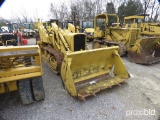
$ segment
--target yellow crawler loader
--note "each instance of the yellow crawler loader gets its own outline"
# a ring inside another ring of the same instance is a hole
[[[138,28],[132,28],[122,27],[119,22],[119,18],[117,14],[100,14],[96,16],[94,22],[94,30],[95,28],[94,35],[95,39],[93,42],[92,46],[94,49],[97,48],[116,46],[120,46],[119,53],[122,56],[128,53],[128,57],[130,61],[135,63],[142,64],[151,64],[160,61],[160,37],[141,37],[140,34],[140,29]]]
[[[35,45],[31,46],[7,46],[9,47],[4,46],[0,46],[0,94],[6,94],[13,91],[19,90],[20,97],[23,104],[29,104],[35,102],[33,101],[37,101],[44,100],[45,96],[42,80],[42,71],[41,58],[40,49],[38,45]]]
[[[115,85],[119,85],[123,82],[130,77],[117,51],[118,51],[118,47],[117,46],[108,48],[103,48],[99,49],[91,50],[88,49],[86,43],[86,35],[82,33],[71,33],[71,32],[60,29],[55,22],[51,23],[50,29],[46,30],[42,23],[39,21],[38,23],[38,27],[41,41],[38,44],[40,45],[43,59],[53,70],[56,74],[60,73],[63,83],[68,92],[73,96],[80,99],[80,100],[84,100],[88,96],[94,95],[98,92],[104,89],[109,88],[110,88]]]
[[[160,23],[148,23],[143,21],[145,21],[144,18],[145,20],[144,16],[138,16],[134,15],[136,16],[130,16],[124,17],[124,23],[126,27],[135,28],[140,28],[140,31],[142,36],[160,36]]]

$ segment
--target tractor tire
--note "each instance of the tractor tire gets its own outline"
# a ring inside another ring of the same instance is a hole
[[[43,84],[42,77],[40,76],[38,77],[32,78],[32,82],[31,80],[32,86],[33,94],[35,101],[38,101],[46,99],[45,98],[45,94]]]
[[[18,82],[19,92],[21,99],[22,103],[25,104],[30,104],[34,102],[34,101],[31,88],[30,79],[24,79],[26,80],[22,80]]]

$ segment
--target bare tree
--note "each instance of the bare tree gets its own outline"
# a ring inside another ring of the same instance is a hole
[[[69,18],[69,14],[67,6],[65,3],[63,3],[58,7],[54,5],[51,3],[50,6],[50,13],[53,18],[56,19],[64,20]]]
[[[84,8],[84,4],[83,4],[82,0],[78,1],[80,2],[72,1],[71,2],[71,7],[70,5],[71,13],[70,14],[72,21],[75,14],[76,16],[76,17],[78,20],[81,19],[85,18],[85,13],[86,13]]]
[[[11,21],[14,22],[22,24],[24,23],[31,22],[33,21],[29,13],[26,9],[23,9],[18,11],[22,11],[18,13],[20,14],[18,14],[13,12],[12,14]]]
[[[96,7],[96,15],[101,13],[105,12],[105,8],[106,2],[103,0],[97,0],[95,1]],[[107,2],[108,2],[108,1],[107,0]]]
[[[153,22],[157,22],[158,21],[159,13],[160,15],[159,5],[157,5],[155,9],[155,15],[153,19]]]
[[[143,0],[142,3],[144,11],[144,15],[147,13],[149,6],[151,2],[151,0]]]
[[[62,20],[68,19],[69,17],[68,12],[69,14],[67,6],[65,3],[61,3],[63,4],[61,5],[59,10],[60,16],[58,17]]]
[[[102,13],[103,10],[103,12],[105,11],[104,7],[101,6],[105,6],[105,3],[104,5],[103,0],[79,0],[78,2],[76,1],[71,1],[71,5],[70,9],[71,7],[71,12],[75,11],[75,7],[76,9],[77,20],[78,19],[87,19],[85,18],[89,19],[93,19],[95,15],[99,14],[97,13]]]
[[[153,18],[153,15],[156,10],[156,0],[155,0],[152,2],[151,11],[151,15],[150,19],[152,22]]]
[[[51,3],[50,8],[51,17],[63,20],[65,19],[68,20],[73,19],[73,13],[75,13],[77,19],[93,18],[98,14],[106,12],[106,7],[107,3],[113,3],[115,10],[114,10],[115,12],[113,13],[118,13],[118,15],[121,11],[121,18],[123,14],[126,13],[125,15],[131,15],[133,14],[129,14],[129,11],[134,14],[150,14],[150,18],[155,20],[158,19],[159,10],[159,6],[157,6],[157,2],[155,2],[156,0],[118,0],[71,0],[70,2],[70,6],[68,7],[63,1],[60,5],[56,5]],[[130,7],[126,7],[129,2],[130,4],[131,2]],[[109,9],[110,5],[108,5],[108,7]],[[125,6],[125,10],[124,8]],[[132,7],[132,11],[131,9]],[[133,3],[135,4],[132,4]]]
[[[95,5],[94,1],[90,0],[85,1],[87,0],[83,0],[84,6],[84,10],[86,11],[85,18],[93,18],[94,17],[94,13]]]
[[[58,12],[57,7],[55,7],[51,2],[50,7],[50,12],[52,17],[54,18],[58,18]]]
[[[27,23],[29,20],[29,16],[28,12],[24,9],[22,10],[20,15],[25,23]]]

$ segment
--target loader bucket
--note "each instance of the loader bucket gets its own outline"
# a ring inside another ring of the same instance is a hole
[[[38,45],[34,45],[32,46],[13,46],[3,47],[5,46],[0,47],[0,83],[11,82],[28,78],[34,78],[32,77],[42,76],[42,70],[41,63],[40,50]]]
[[[110,88],[115,85],[119,85],[123,82],[130,77],[117,51],[118,47],[116,46],[114,47],[102,48],[90,50],[80,51],[68,53],[65,54],[64,61],[62,62],[61,73],[62,79],[65,86],[68,91],[72,96],[77,97],[82,100],[84,100],[88,96],[94,95],[98,92],[107,88]]]
[[[152,37],[148,38],[144,38],[137,40],[135,44],[128,53],[128,55],[129,61],[134,62],[140,64],[152,64],[160,61],[160,37]]]

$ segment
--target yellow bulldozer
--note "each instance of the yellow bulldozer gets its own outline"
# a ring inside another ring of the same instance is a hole
[[[49,25],[47,30],[44,25],[38,19],[38,27],[40,38],[40,42],[38,43],[40,46],[43,60],[49,65],[56,74],[60,73],[63,83],[68,92],[73,96],[81,100],[85,100],[86,96],[96,95],[96,93],[104,89],[109,88],[110,88],[115,85],[118,85],[123,82],[130,77],[117,51],[118,47],[116,46],[108,48],[104,48],[91,50],[88,49],[86,43],[86,35],[83,33],[74,33],[67,30],[60,29],[56,23],[57,22],[52,22],[50,27]]]
[[[160,36],[160,23],[148,23],[143,21],[145,21],[145,17],[141,15],[141,16],[136,15],[134,16],[130,16],[124,17],[124,23],[126,27],[136,28],[140,28],[141,35],[144,36]]]
[[[141,37],[140,34],[140,30],[141,29],[132,27],[133,28],[123,27],[119,22],[119,18],[117,14],[100,14],[96,16],[94,22],[94,30],[95,28],[94,35],[95,39],[93,42],[92,46],[95,50],[95,48],[109,47],[114,46],[120,46],[119,53],[122,56],[128,53],[128,57],[131,62],[142,64],[151,64],[160,61],[160,37]]]
[[[93,24],[94,26],[94,21],[90,19],[82,19],[84,20],[79,20],[80,32],[85,33],[87,37],[88,42],[89,41],[93,41],[94,39],[94,29]]]
[[[32,46],[0,46],[0,94],[6,94],[5,96],[10,92],[18,90],[19,92],[20,97],[23,104],[29,104],[35,102],[33,101],[37,101],[44,100],[45,96],[42,79],[42,71],[41,58],[40,49],[38,45],[34,45]]]

